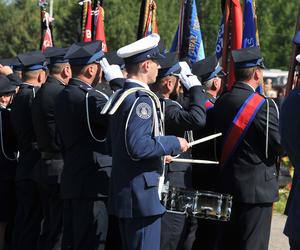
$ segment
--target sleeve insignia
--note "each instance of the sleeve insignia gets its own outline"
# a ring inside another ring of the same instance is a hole
[[[150,118],[152,114],[152,110],[149,104],[148,104],[144,102],[139,104],[138,104],[136,108],[136,113],[140,118],[144,119],[148,119]]]

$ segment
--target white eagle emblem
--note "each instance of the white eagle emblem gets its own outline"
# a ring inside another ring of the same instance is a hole
[[[150,118],[152,114],[152,110],[149,104],[145,103],[145,102],[138,104],[136,108],[136,112],[139,117],[143,119],[148,119]]]

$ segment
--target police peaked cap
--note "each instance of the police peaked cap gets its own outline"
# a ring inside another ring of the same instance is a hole
[[[0,96],[4,94],[11,93],[15,92],[16,88],[16,86],[11,83],[9,79],[5,76],[4,75],[0,75]]]
[[[215,55],[211,56],[210,56],[204,59],[194,63],[192,67],[192,73],[198,76],[201,80],[203,82],[209,81],[211,79],[218,76],[218,75],[223,76],[225,76],[225,74],[222,69],[222,68],[219,64],[218,60]]]
[[[64,58],[64,57],[66,53],[69,48],[64,48],[48,47],[44,52],[45,57],[47,58],[48,64],[53,64],[68,63],[69,61],[69,60]]]
[[[47,69],[46,64],[46,59],[44,55],[41,51],[33,51],[17,55],[17,57],[20,61],[23,66],[23,70],[26,71],[31,71],[41,69]]]
[[[160,40],[160,36],[158,34],[154,33],[153,34],[138,40],[135,42],[125,46],[121,48],[117,51],[118,56],[124,59],[125,63],[128,64],[138,63],[151,59],[157,60],[165,57],[160,53],[160,49],[158,45],[158,44]]]
[[[160,79],[167,76],[172,75],[176,75],[180,73],[181,69],[176,52],[165,53],[165,58],[159,59],[158,60],[159,66],[160,64],[160,69],[158,70],[158,74],[157,79]]]
[[[113,64],[119,65],[120,66],[124,65],[124,60],[120,57],[118,56],[116,51],[108,51],[110,52],[106,52],[104,57],[105,57],[110,65]]]
[[[104,52],[102,50],[102,42],[100,41],[93,41],[91,42],[77,42],[72,44],[66,53],[64,57],[66,59],[68,59],[70,64],[73,65],[86,65],[99,62],[102,57],[104,56]]]
[[[233,60],[236,68],[246,68],[257,67],[265,68],[265,67],[261,53],[259,47],[248,47],[250,48],[245,48],[237,50],[233,50],[232,53]]]

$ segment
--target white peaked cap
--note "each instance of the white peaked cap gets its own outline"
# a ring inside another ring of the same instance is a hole
[[[160,36],[158,34],[154,33],[153,33],[148,36],[138,40],[132,43],[121,48],[117,51],[117,55],[122,58],[126,58],[129,57],[145,52],[154,48],[157,47],[160,40]]]

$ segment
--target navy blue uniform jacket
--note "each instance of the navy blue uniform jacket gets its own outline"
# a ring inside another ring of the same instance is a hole
[[[40,153],[37,147],[36,138],[33,127],[32,116],[31,109],[33,100],[39,88],[24,83],[20,87],[19,91],[15,97],[11,106],[11,121],[14,133],[17,139],[17,147],[20,153],[20,155],[16,173],[16,180],[36,180],[36,169],[35,167],[40,158]]]
[[[296,87],[289,95],[284,102],[281,110],[280,123],[280,131],[282,144],[286,151],[291,162],[294,167],[294,172],[292,188],[289,197],[288,202],[289,204],[287,213],[288,215],[287,221],[285,226],[284,233],[290,238],[298,241],[300,238],[300,223],[299,225],[300,217],[300,129],[299,131],[300,125],[299,109],[300,107],[300,87]]]
[[[277,115],[276,106],[273,101],[269,100],[269,122],[268,145],[268,159],[265,154],[266,138],[267,110],[267,102],[265,101],[258,111],[245,136],[230,159],[221,171],[221,180],[220,184],[221,192],[232,194],[236,201],[246,203],[272,203],[278,199],[278,185],[276,175],[276,157],[283,153],[280,143],[279,128],[279,123]],[[213,110],[216,132],[222,132],[223,136],[218,143],[218,155],[220,155],[223,145],[224,138],[234,118],[245,101],[254,91],[250,86],[244,83],[237,82],[229,92],[223,94],[216,102]]]
[[[108,137],[110,149],[113,157],[113,161],[109,207],[110,213],[122,218],[143,217],[163,214],[165,209],[160,202],[158,194],[158,180],[162,167],[161,156],[168,155],[177,155],[180,151],[180,145],[178,139],[174,136],[153,136],[153,113],[156,112],[153,108],[151,99],[145,92],[137,92],[128,96],[121,105],[115,114],[111,117]],[[142,87],[138,83],[128,82],[127,80],[121,92],[134,87]]]
[[[189,91],[189,103],[187,108],[185,109],[178,103],[169,99],[162,99],[165,103],[165,135],[175,135],[179,137],[185,137],[185,132],[198,129],[203,129],[206,121],[206,113],[204,104],[205,102],[205,95],[202,90],[202,86],[194,86]],[[171,162],[166,169],[168,169],[166,181],[169,181],[169,185],[172,186],[192,189],[192,163],[183,163]],[[179,158],[191,159],[191,149],[186,152],[181,154]]]
[[[107,129],[107,118],[100,113],[107,100],[107,98],[85,83],[77,79],[71,79],[68,85],[58,96],[55,107],[55,118],[58,130],[62,139],[65,154],[64,161],[64,167],[61,180],[61,190],[62,198],[66,199],[89,198],[93,199],[107,197],[109,185],[109,179],[111,168],[111,159],[107,154],[105,141],[99,142],[92,138],[91,134],[88,128],[88,124],[86,108],[86,94],[88,93],[89,120],[92,132],[96,138],[105,140]]]

